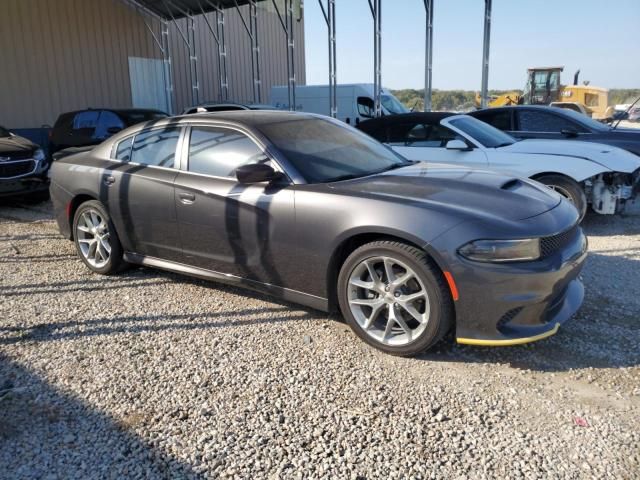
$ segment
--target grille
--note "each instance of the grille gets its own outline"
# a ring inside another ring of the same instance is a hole
[[[542,258],[548,257],[564,247],[574,240],[579,228],[577,224],[571,228],[555,236],[544,237],[540,239],[540,249]]]
[[[35,169],[35,161],[30,160],[28,161],[22,161],[14,162],[0,163],[0,178],[11,178],[29,174]]]
[[[505,313],[500,319],[497,324],[497,328],[500,330],[501,329],[507,324],[513,320],[523,309],[523,307],[519,307],[512,309]]]
[[[34,151],[18,151],[14,152],[8,152],[0,154],[0,158],[4,158],[8,161],[30,159],[32,159],[34,155]]]

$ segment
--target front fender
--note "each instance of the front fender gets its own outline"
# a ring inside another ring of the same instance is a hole
[[[584,181],[599,174],[610,172],[610,169],[598,163],[585,158],[567,155],[539,154],[515,153],[506,153],[496,152],[496,154],[489,157],[490,165],[493,168],[512,172],[520,176],[524,176],[530,178],[540,174],[553,172],[567,176],[578,182]]]

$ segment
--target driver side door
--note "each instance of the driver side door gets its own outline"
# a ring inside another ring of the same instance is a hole
[[[295,249],[294,236],[290,234],[295,228],[294,192],[288,182],[239,184],[234,172],[240,166],[255,163],[267,163],[277,170],[281,168],[266,155],[261,145],[244,132],[228,127],[194,125],[189,128],[183,149],[187,159],[175,181],[175,202],[182,247],[186,264],[199,268],[279,286],[286,285],[288,259]]]
[[[440,124],[413,123],[394,125],[387,130],[388,145],[394,150],[406,158],[419,161],[442,163],[449,163],[474,167],[487,167],[487,159],[485,153],[480,149],[471,147],[468,141],[452,130]],[[460,140],[470,147],[465,150],[452,150],[445,148],[450,140]]]

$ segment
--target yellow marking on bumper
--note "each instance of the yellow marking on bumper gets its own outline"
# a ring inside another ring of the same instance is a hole
[[[561,324],[557,323],[552,330],[533,336],[513,339],[495,340],[490,340],[466,338],[457,337],[456,339],[457,343],[462,344],[484,346],[507,346],[524,344],[537,341],[551,336],[557,333],[557,332]]]

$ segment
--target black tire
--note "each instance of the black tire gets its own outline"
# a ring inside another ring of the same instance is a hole
[[[107,211],[99,201],[92,200],[83,203],[78,207],[75,213],[73,223],[73,232],[74,242],[78,255],[85,265],[93,272],[105,275],[111,275],[120,271],[127,265],[123,258],[123,250],[114,226]],[[95,265],[90,262],[85,255],[80,245],[82,241],[78,225],[84,214],[89,214],[95,211],[107,226],[108,240],[111,250],[106,261],[102,264]]]
[[[568,177],[560,175],[550,174],[535,178],[535,180],[553,189],[561,195],[569,200],[576,208],[579,214],[579,223],[583,220],[587,210],[587,200],[583,188],[574,180]]]
[[[353,331],[363,340],[370,345],[389,354],[400,356],[412,356],[425,351],[441,340],[452,327],[454,322],[454,309],[452,299],[442,273],[425,252],[415,247],[400,242],[390,241],[377,241],[363,245],[350,254],[343,264],[338,277],[337,294],[342,314]],[[396,259],[412,269],[419,278],[427,294],[430,308],[428,319],[423,331],[409,342],[403,345],[388,345],[374,338],[359,324],[350,307],[349,300],[350,289],[355,292],[349,282],[352,275],[364,260],[377,258],[375,257],[388,257]]]

